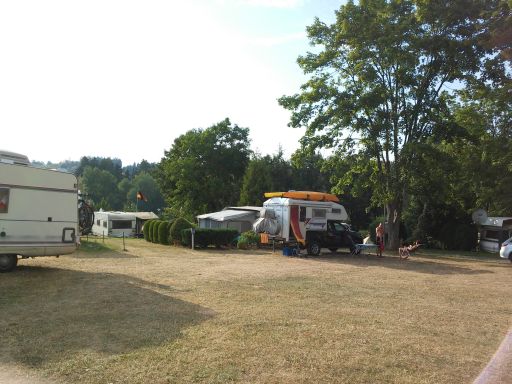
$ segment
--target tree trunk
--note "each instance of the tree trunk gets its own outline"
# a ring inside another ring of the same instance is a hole
[[[387,204],[387,209],[388,215],[386,225],[386,230],[388,237],[387,248],[391,250],[397,250],[400,245],[400,241],[399,232],[401,217],[401,207],[399,202],[394,201]]]

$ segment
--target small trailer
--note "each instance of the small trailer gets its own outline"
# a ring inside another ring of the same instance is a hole
[[[0,151],[0,272],[7,272],[12,270],[16,267],[19,255],[23,258],[42,256],[58,256],[75,252],[78,239],[78,191],[77,178],[71,173],[32,167],[27,156],[5,151]]]
[[[136,213],[124,212],[98,211],[94,213],[95,220],[92,229],[92,233],[98,236],[121,237],[131,237],[135,236],[136,230]]]
[[[270,198],[263,203],[264,210],[263,217],[254,224],[255,231],[259,233],[267,233],[271,238],[280,240],[287,244],[297,243],[301,248],[306,248],[308,253],[312,255],[318,255],[322,248],[327,248],[334,252],[339,248],[348,247],[351,251],[355,251],[355,245],[363,242],[360,234],[352,230],[345,222],[348,218],[345,208],[339,203],[339,199],[334,195],[325,193],[302,191],[290,191],[288,192],[276,192],[266,193],[265,197]]]

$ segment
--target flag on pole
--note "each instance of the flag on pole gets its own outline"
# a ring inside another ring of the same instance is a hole
[[[142,200],[146,202],[147,202],[147,198],[141,193],[143,192],[138,191],[137,194],[137,200]]]

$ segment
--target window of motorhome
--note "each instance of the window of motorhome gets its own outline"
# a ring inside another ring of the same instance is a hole
[[[101,224],[101,223],[100,219],[97,219],[96,224],[98,226],[102,225]]]
[[[300,216],[299,220],[302,222],[304,222],[306,219],[306,207],[300,207]]]
[[[103,223],[103,227],[106,228],[107,228],[107,223],[105,220]]]
[[[0,213],[8,213],[9,199],[9,195],[10,191],[9,188],[0,188]]]
[[[489,239],[493,239],[498,240],[499,238],[499,232],[501,231],[493,230],[486,230],[484,236],[482,237]]]
[[[112,220],[112,229],[131,229],[132,227],[132,221],[130,220]]]
[[[324,209],[314,209],[313,208],[312,213],[313,218],[326,218],[326,210]]]

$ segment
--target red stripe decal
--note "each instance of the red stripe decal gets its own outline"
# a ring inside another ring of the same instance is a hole
[[[290,222],[292,229],[294,235],[298,242],[302,243],[300,244],[305,244],[305,241],[302,234],[300,230],[299,221],[299,208],[297,205],[293,205],[291,206],[290,207]]]

